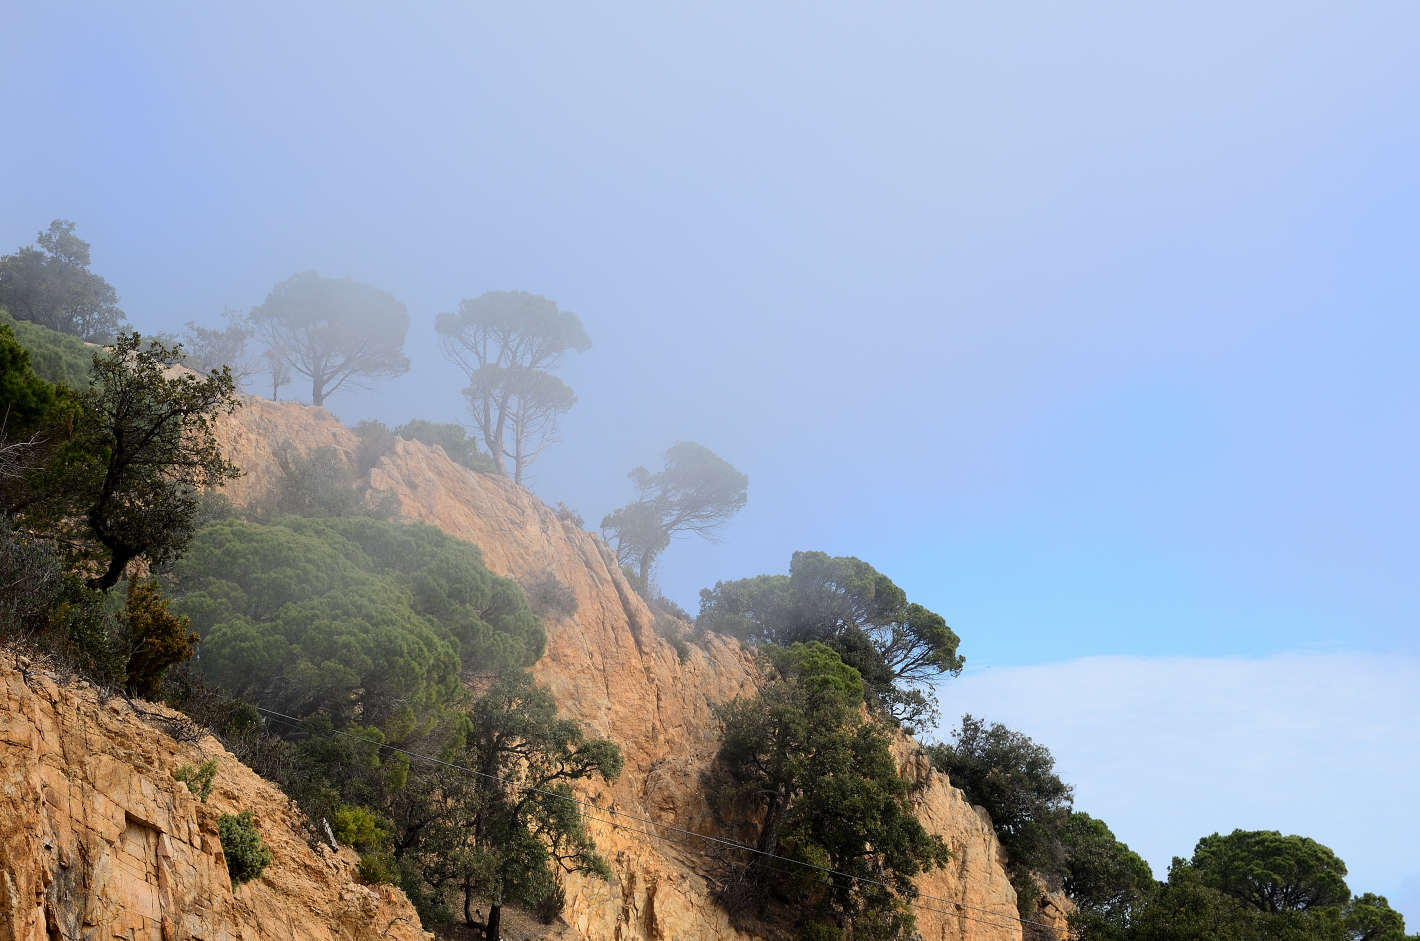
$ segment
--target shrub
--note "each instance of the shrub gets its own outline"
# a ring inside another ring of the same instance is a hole
[[[366,883],[374,885],[383,884],[397,884],[400,879],[400,871],[392,853],[385,852],[361,854],[357,869],[360,876]]]
[[[190,765],[182,765],[174,773],[174,778],[185,784],[191,793],[205,803],[210,795],[213,785],[217,769],[217,759],[209,759],[197,767]]]
[[[358,850],[365,851],[383,846],[387,839],[387,834],[380,826],[375,814],[365,807],[348,805],[337,808],[332,823],[332,830],[338,842],[355,847]]]
[[[233,888],[257,878],[272,861],[272,853],[262,842],[251,811],[247,810],[237,814],[223,814],[218,821],[220,840]]]
[[[282,475],[257,511],[259,518],[286,514],[315,518],[366,517],[390,521],[398,516],[400,509],[399,497],[390,491],[362,492],[356,489],[356,478],[342,453],[334,447],[323,446],[306,453],[297,452],[288,441],[277,453]]]
[[[555,504],[554,514],[559,521],[572,524],[580,529],[585,529],[585,521],[581,515],[576,511],[563,502],[559,501]]]
[[[428,445],[441,447],[450,459],[468,469],[483,473],[494,473],[495,469],[491,456],[478,450],[475,440],[468,438],[464,428],[456,423],[435,423],[420,419],[415,419],[394,429],[393,434],[407,440],[416,440]]]
[[[534,914],[542,924],[551,925],[564,911],[566,904],[566,892],[564,886],[559,879],[553,886],[551,890],[534,904],[533,909]]]
[[[361,441],[356,454],[356,473],[363,478],[394,445],[396,437],[383,423],[372,419],[366,419],[357,423],[353,430]]]
[[[575,594],[569,586],[557,579],[550,568],[537,578],[522,585],[534,612],[545,621],[569,618],[577,612],[578,604]]]
[[[685,662],[689,656],[689,646],[683,638],[679,624],[671,617],[658,613],[655,618],[654,629],[657,635],[666,640],[675,651],[680,661]]]
[[[155,699],[161,694],[163,673],[173,664],[190,660],[200,637],[188,631],[189,618],[168,612],[168,599],[162,598],[155,581],[143,582],[134,580],[129,583],[127,602],[127,618],[132,652],[127,663],[127,684],[131,695],[147,699]]]

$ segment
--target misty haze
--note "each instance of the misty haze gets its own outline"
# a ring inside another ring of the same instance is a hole
[[[0,941],[28,938],[859,941],[1406,941],[1420,923],[1420,498],[1420,268],[1420,10],[1412,4],[1134,7],[1092,6],[693,7],[248,6],[234,9],[19,5],[7,10],[5,190],[0,225]]]

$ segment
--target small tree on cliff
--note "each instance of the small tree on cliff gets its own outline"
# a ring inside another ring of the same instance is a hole
[[[648,581],[655,560],[677,534],[694,534],[716,543],[723,528],[747,503],[748,477],[707,448],[692,442],[677,442],[663,452],[664,470],[653,474],[641,466],[628,473],[638,493],[637,500],[605,516],[600,527],[608,541],[615,540],[619,564],[632,566],[643,583]]]
[[[281,365],[311,381],[312,405],[322,405],[326,397],[346,387],[366,388],[375,379],[403,375],[411,366],[401,350],[410,326],[406,307],[385,290],[349,279],[329,279],[307,270],[275,286],[263,304],[251,310],[250,321],[258,336],[268,346],[274,386],[278,388]]]
[[[592,873],[608,879],[611,871],[586,830],[577,804],[572,801],[571,782],[597,776],[610,783],[619,776],[624,761],[619,747],[606,739],[585,739],[577,722],[558,718],[552,696],[523,672],[513,672],[497,680],[471,710],[467,759],[480,774],[463,795],[467,837],[465,848],[455,851],[463,872],[466,922],[482,930],[487,941],[499,941],[502,905],[509,902],[560,911],[560,872]],[[486,922],[473,916],[474,902],[480,899],[490,906]]]
[[[508,475],[505,459],[512,459],[514,480],[522,484],[528,468],[545,449],[559,439],[559,419],[576,401],[571,389],[548,371],[561,365],[568,351],[585,352],[593,345],[576,314],[559,309],[555,301],[523,291],[495,291],[461,301],[457,312],[439,313],[435,326],[443,356],[466,372],[470,385],[463,390],[474,423],[499,475]]]
[[[831,557],[822,552],[797,552],[792,556],[789,575],[765,575],[718,584],[701,592],[698,626],[756,643],[787,644],[818,641],[834,649],[844,661],[858,670],[867,688],[869,701],[910,728],[936,713],[929,683],[944,673],[955,676],[965,664],[958,652],[960,639],[940,615],[908,600],[903,590],[869,564],[854,557]]]
[[[932,745],[928,750],[937,769],[949,775],[953,785],[963,790],[971,804],[984,807],[990,816],[997,835],[1008,856],[1008,872],[1017,891],[1018,906],[1023,917],[1032,918],[1040,892],[1034,876],[1039,873],[1054,888],[1068,872],[1068,852],[1064,841],[1074,791],[1056,775],[1050,750],[1000,723],[989,724],[968,714],[964,715],[951,743]]]
[[[743,915],[761,907],[771,895],[799,907],[805,933],[851,929],[854,938],[894,939],[912,934],[913,919],[906,905],[917,894],[911,878],[946,861],[950,855],[941,838],[927,833],[911,810],[908,782],[898,776],[887,730],[861,714],[865,687],[857,671],[844,663],[835,651],[817,642],[782,648],[768,644],[760,652],[770,680],[756,697],[736,700],[717,710],[725,732],[720,755],[739,799],[757,809],[760,821],[755,855],[723,893],[730,912]]]
[[[241,472],[219,452],[215,426],[216,418],[239,407],[231,377],[225,368],[202,379],[186,371],[173,373],[167,364],[181,358],[181,348],[143,339],[137,332],[120,335],[108,352],[94,354],[89,389],[79,395],[79,414],[73,430],[35,488],[35,500],[20,510],[40,528],[59,533],[81,560],[97,566],[99,570],[88,585],[106,592],[116,584],[130,562],[140,558],[156,568],[179,556],[194,534],[202,489],[221,485]]]

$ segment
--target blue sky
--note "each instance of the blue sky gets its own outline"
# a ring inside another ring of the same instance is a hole
[[[261,302],[273,284],[304,268],[374,282],[409,305],[411,375],[328,403],[343,418],[459,420],[461,381],[432,345],[433,315],[490,288],[541,292],[580,314],[596,345],[563,371],[579,396],[563,443],[539,464],[538,494],[574,505],[591,523],[632,495],[624,473],[679,438],[707,444],[751,476],[750,503],[719,546],[679,542],[664,556],[660,584],[687,607],[714,580],[782,570],[796,548],[857,555],[877,565],[959,630],[970,668],[961,688],[992,702],[989,671],[1047,668],[1066,678],[1081,657],[1211,665],[1225,679],[1241,659],[1285,676],[1302,655],[1343,658],[1348,676],[1420,654],[1417,348],[1420,344],[1419,8],[1414,4],[991,4],[456,7],[246,4],[237,9],[31,5],[8,12],[0,247],[24,245],[56,216],[75,220],[136,326],[158,331]],[[1372,844],[1346,856],[1374,889],[1397,892],[1420,860]],[[1105,819],[1138,819],[1144,785],[1099,796]],[[1200,835],[1226,825],[1191,804],[1180,831]],[[1417,720],[1413,698],[1388,704],[1385,719]],[[1364,729],[1376,703],[1341,709]],[[1057,726],[1040,724],[1041,741],[1070,748]],[[1394,791],[1393,813],[1414,815],[1403,789]]]

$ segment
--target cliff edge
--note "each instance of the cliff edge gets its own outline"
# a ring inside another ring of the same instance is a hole
[[[701,834],[715,833],[714,813],[704,797],[703,780],[720,746],[713,707],[756,690],[760,679],[751,654],[735,640],[710,633],[695,639],[684,662],[653,629],[654,616],[626,580],[600,537],[561,520],[530,491],[507,480],[470,471],[454,463],[437,447],[399,439],[368,473],[369,487],[398,495],[404,520],[424,522],[479,545],[489,569],[525,582],[550,571],[577,595],[576,614],[548,624],[548,650],[532,671],[568,715],[623,747],[626,769],[613,787],[593,787],[586,796],[601,806]],[[612,882],[576,877],[568,880],[566,918],[580,939],[742,939],[710,896],[708,842],[619,818],[618,825],[594,819],[589,826],[615,871]],[[898,750],[902,772],[918,785],[915,798],[924,825],[943,836],[954,853],[949,865],[920,879],[919,932],[926,941],[1021,941],[1013,892],[993,830],[910,739],[902,737]],[[288,443],[302,449],[333,445],[354,464],[359,438],[326,410],[250,397],[222,431],[229,456],[249,474],[229,489],[238,504],[259,494],[278,471],[277,451]]]

